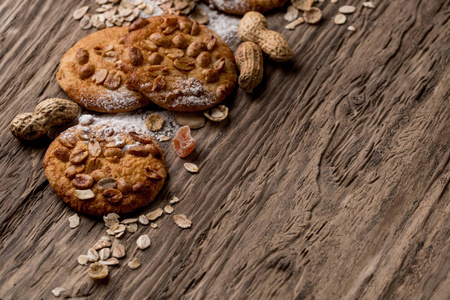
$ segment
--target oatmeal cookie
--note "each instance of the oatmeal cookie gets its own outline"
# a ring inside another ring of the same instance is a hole
[[[163,152],[153,138],[145,133],[134,131],[119,125],[98,124],[94,123],[87,126],[78,125],[68,129],[52,142],[45,155],[43,163],[46,177],[54,190],[64,203],[68,204],[77,211],[91,215],[99,216],[114,212],[119,214],[128,213],[146,205],[153,200],[163,186],[167,173]]]
[[[184,17],[178,16],[165,15],[144,19],[139,19],[130,26],[130,33],[124,39],[124,49],[122,53],[122,69],[127,73],[132,84],[143,94],[157,104],[167,109],[177,111],[202,111],[215,106],[222,101],[233,91],[237,77],[236,67],[233,53],[220,36],[210,29]]]
[[[129,32],[127,28],[114,27],[95,32],[85,37],[76,43],[63,57],[60,62],[59,70],[56,76],[58,82],[61,87],[67,94],[71,98],[79,104],[87,109],[100,112],[113,113],[131,111],[151,103],[129,83],[128,77],[124,72],[118,69],[122,49],[121,38]]]

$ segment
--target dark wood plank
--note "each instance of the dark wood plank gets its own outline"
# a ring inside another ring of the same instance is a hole
[[[122,299],[374,299],[446,299],[450,293],[450,224],[449,217],[450,148],[449,61],[450,46],[449,1],[375,1],[376,9],[361,9],[349,18],[358,31],[353,34],[330,20],[339,7],[328,2],[319,5],[323,10],[324,20],[319,26],[302,26],[293,31],[285,31],[282,10],[268,15],[270,27],[284,33],[297,54],[291,63],[282,64],[266,61],[264,82],[251,97],[239,90],[228,104],[231,109],[229,122],[211,124],[193,133],[199,147],[190,159],[202,168],[198,175],[187,174],[169,144],[163,144],[171,177],[162,193],[145,211],[163,206],[174,194],[183,200],[174,208],[193,219],[192,230],[180,230],[167,215],[160,221],[158,230],[139,227],[152,238],[152,246],[144,252],[135,250],[135,234],[122,241],[129,251],[120,268],[113,268],[108,282],[95,282],[86,276],[86,268],[78,265],[75,258],[94,244],[105,231],[101,221],[83,216],[81,227],[69,230],[67,219],[74,212],[59,201],[46,180],[42,168],[42,159],[49,141],[41,140],[34,143],[18,143],[8,132],[9,121],[19,112],[31,110],[39,101],[49,97],[65,97],[54,78],[60,57],[74,43],[86,34],[70,17],[74,8],[90,1],[7,1],[0,2],[0,126],[1,130],[0,251],[2,266],[0,273],[0,299],[49,299],[53,288],[63,285],[69,298]],[[124,265],[134,255],[144,262],[140,269],[132,271]],[[348,1],[359,6],[361,1]]]

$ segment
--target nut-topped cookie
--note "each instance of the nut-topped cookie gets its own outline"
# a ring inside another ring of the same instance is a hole
[[[78,41],[63,57],[60,62],[59,70],[56,77],[58,82],[61,87],[67,94],[71,98],[80,105],[90,110],[108,113],[113,113],[131,111],[151,103],[138,91],[131,85],[126,74],[118,68],[120,62],[122,49],[121,38],[128,33],[128,28],[108,28],[91,34]]]
[[[45,174],[50,184],[62,201],[78,211],[86,214],[99,216],[114,212],[119,214],[131,212],[151,202],[163,186],[167,173],[163,152],[151,136],[119,125],[112,126],[102,123],[95,123],[88,125],[78,125],[68,129],[52,142],[47,151],[44,158],[44,166]]]
[[[135,21],[129,28],[130,32],[124,39],[124,49],[122,53],[122,68],[128,75],[131,82],[138,90],[155,103],[169,110],[182,111],[201,111],[213,107],[225,99],[234,89],[237,76],[233,53],[223,40],[212,30],[189,19],[179,16],[164,15]]]

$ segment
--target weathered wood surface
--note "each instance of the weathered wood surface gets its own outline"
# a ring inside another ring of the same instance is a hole
[[[174,208],[194,221],[191,230],[180,230],[167,215],[160,221],[158,230],[139,227],[152,238],[152,246],[145,252],[134,250],[136,234],[123,240],[129,253],[119,268],[113,268],[108,282],[96,283],[86,276],[87,269],[77,264],[76,257],[94,244],[104,232],[103,222],[83,216],[81,227],[69,230],[67,219],[74,212],[59,201],[43,175],[42,161],[48,141],[17,143],[6,129],[14,114],[32,109],[38,101],[48,97],[65,97],[54,79],[59,59],[70,46],[86,34],[69,16],[81,1],[24,1],[2,0],[0,4],[0,124],[1,128],[0,223],[0,299],[50,299],[53,287],[62,286],[68,290],[62,295],[70,298],[121,299],[448,299],[450,295],[450,192],[450,106],[449,102],[450,2],[445,0],[375,1],[376,8],[358,10],[346,26],[337,26],[330,20],[339,7],[328,2],[322,5],[325,21],[317,26],[301,26],[294,31],[285,31],[281,11],[269,15],[269,26],[285,33],[298,56],[284,65],[266,61],[265,79],[252,98],[239,90],[232,101],[230,122],[213,124],[193,133],[199,147],[189,160],[200,165],[201,173],[193,176],[182,170],[183,160],[176,158],[169,144],[164,146],[170,171],[170,178],[162,193],[145,211],[166,205],[168,198],[176,195],[183,200]],[[134,255],[144,262],[140,269],[133,271],[124,265]],[[348,24],[358,28],[353,34],[346,30]],[[362,1],[346,1],[359,6]]]

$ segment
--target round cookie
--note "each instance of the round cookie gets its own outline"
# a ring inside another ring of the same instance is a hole
[[[52,142],[45,155],[43,163],[46,177],[54,190],[63,202],[80,212],[91,215],[99,216],[114,212],[119,214],[131,212],[151,202],[163,186],[167,175],[167,171],[162,150],[152,137],[144,133],[133,131],[123,126],[117,125],[113,127],[107,124],[94,124],[85,126],[78,125],[68,129]]]
[[[60,62],[59,70],[56,76],[58,82],[61,87],[67,94],[71,98],[80,105],[87,109],[99,112],[112,113],[131,111],[151,103],[129,83],[127,75],[122,71],[117,68],[120,63],[120,58],[123,46],[120,43],[120,39],[128,32],[127,28],[115,27],[95,32],[85,37],[76,43],[63,57]]]
[[[138,90],[155,103],[169,110],[180,111],[202,111],[215,106],[222,101],[233,91],[237,77],[235,61],[233,53],[220,36],[210,29],[184,17],[178,16],[165,15],[135,21],[130,27],[131,32],[124,38],[124,49],[122,53],[122,68],[128,75],[131,82]]]
[[[227,0],[229,1],[221,0],[206,0],[211,5],[216,9],[230,14],[244,15],[246,13],[250,11],[256,11],[262,13],[267,11],[279,7],[283,7],[287,0]]]

